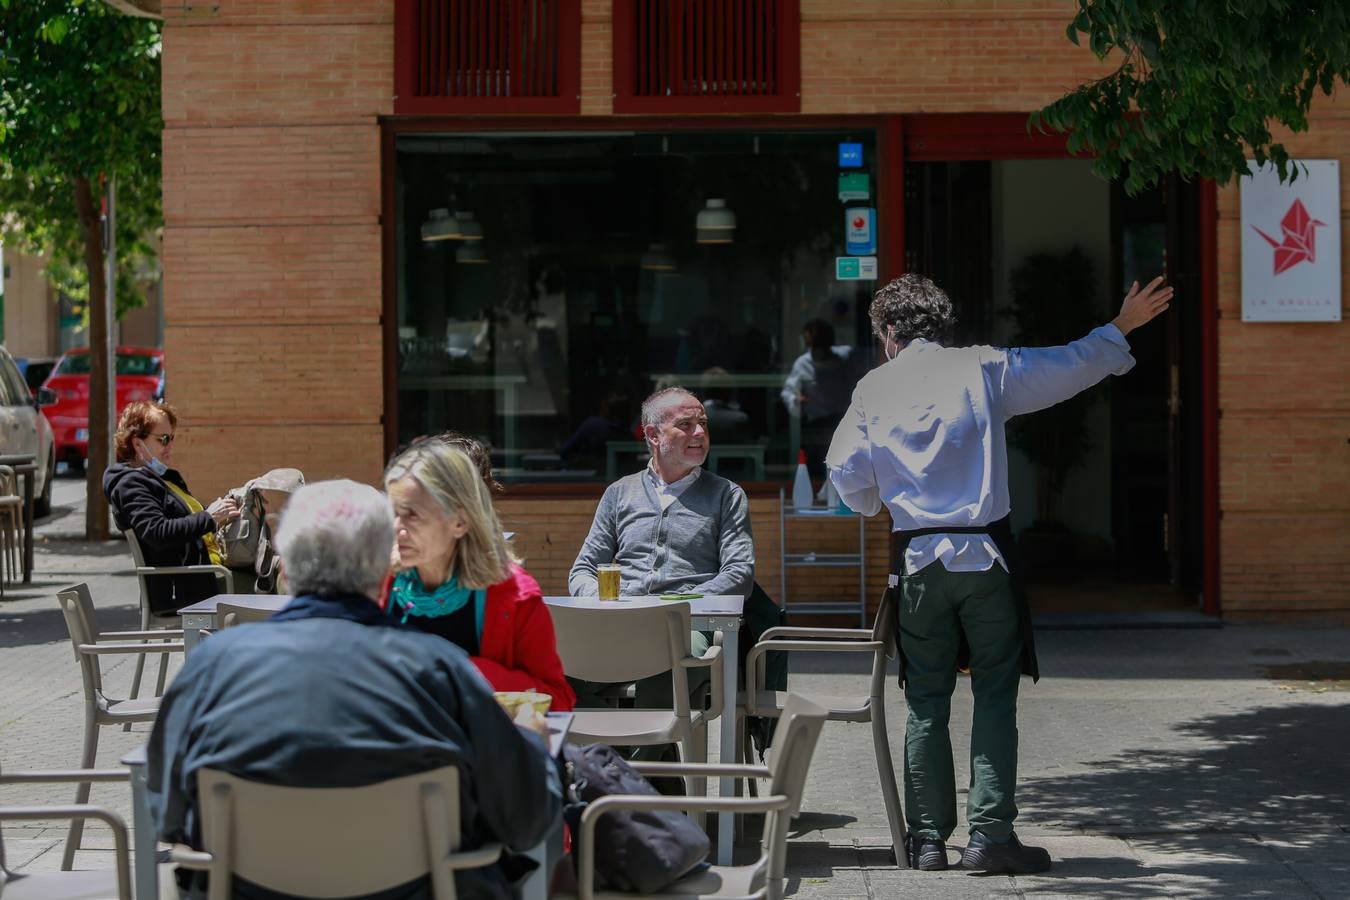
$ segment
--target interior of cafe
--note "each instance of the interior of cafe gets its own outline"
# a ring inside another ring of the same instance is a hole
[[[454,427],[490,443],[499,480],[519,487],[607,483],[646,462],[638,428],[641,400],[657,388],[680,383],[708,402],[712,449],[707,466],[730,478],[766,489],[790,482],[801,450],[818,480],[827,446],[857,379],[882,360],[866,317],[877,276],[879,170],[875,130],[792,129],[398,134],[395,145],[397,360],[397,442]],[[1193,187],[1177,183],[1133,198],[1091,174],[1088,161],[1059,158],[907,162],[903,172],[903,227],[904,269],[928,274],[951,294],[959,315],[954,341],[1003,345],[1064,343],[1109,320],[1130,282],[1164,272],[1182,287],[1195,269]],[[1184,415],[1199,391],[1198,361],[1182,350],[1199,321],[1183,302],[1169,326],[1132,336],[1136,371],[1009,429],[1014,523],[1031,566],[1068,558],[1119,586],[1122,604],[1193,608],[1199,579],[1198,426]],[[792,376],[806,357],[839,387],[807,398]],[[1049,606],[1082,609],[1080,595],[1056,601],[1051,588]],[[1113,598],[1099,594],[1091,602],[1110,611]]]

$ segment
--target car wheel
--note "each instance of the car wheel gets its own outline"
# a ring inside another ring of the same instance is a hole
[[[53,483],[55,476],[55,459],[53,450],[49,455],[47,470],[42,493],[34,502],[34,518],[50,515],[52,506],[52,499]]]

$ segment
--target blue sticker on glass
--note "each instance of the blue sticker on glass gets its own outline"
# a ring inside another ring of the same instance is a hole
[[[863,145],[859,143],[839,143],[838,164],[840,168],[858,168],[863,166]]]

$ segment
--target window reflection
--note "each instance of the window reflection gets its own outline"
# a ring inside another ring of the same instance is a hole
[[[683,383],[707,401],[713,443],[709,466],[730,477],[748,480],[786,478],[804,445],[814,462],[823,455],[839,404],[874,358],[865,315],[873,281],[836,281],[835,258],[845,255],[843,203],[839,196],[838,144],[862,143],[866,173],[875,174],[871,133],[790,132],[784,133],[493,135],[400,138],[398,145],[398,440],[454,427],[490,443],[503,482],[612,480],[645,460],[637,424],[641,400],[658,387]],[[805,342],[811,334],[829,342],[813,349]]]

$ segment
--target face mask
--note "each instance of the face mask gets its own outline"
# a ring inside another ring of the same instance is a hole
[[[886,357],[887,361],[894,360],[896,353],[892,352],[890,348],[895,343],[894,332],[894,328],[892,327],[887,329],[887,336],[883,346],[883,352]]]
[[[168,466],[161,460],[155,457],[141,457],[145,465],[154,475],[162,477],[168,470]]]

